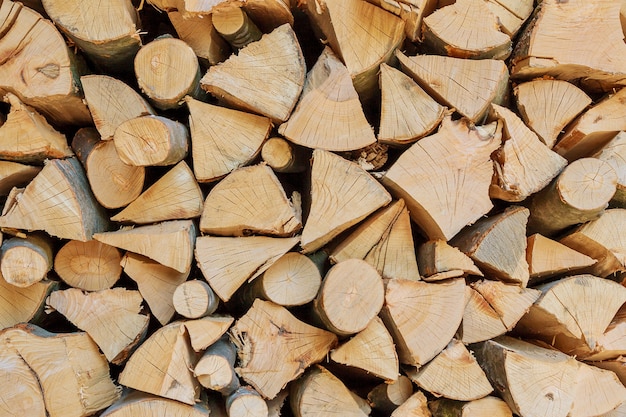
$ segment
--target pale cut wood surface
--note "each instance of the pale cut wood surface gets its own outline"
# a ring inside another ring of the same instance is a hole
[[[388,414],[392,413],[397,407],[407,401],[413,393],[413,386],[411,380],[406,376],[402,375],[392,382],[385,382],[374,387],[367,395],[367,400],[372,408]]]
[[[198,361],[194,368],[194,374],[202,386],[211,390],[220,392],[223,395],[228,395],[238,389],[240,385],[238,377],[235,372],[234,366],[237,355],[236,346],[227,338],[222,337],[206,349]]]
[[[248,387],[240,387],[234,392],[227,396],[225,400],[225,406],[229,417],[269,417],[269,412],[267,402],[252,388]]]
[[[70,240],[57,251],[54,260],[54,270],[64,282],[72,287],[88,291],[96,291],[111,288],[121,276],[122,269],[120,265],[121,253],[117,248],[92,240],[85,242],[74,240]]]
[[[431,281],[446,277],[446,273],[451,273],[459,270],[459,276],[465,274],[479,276],[483,276],[483,274],[474,263],[472,259],[458,249],[450,245],[443,240],[431,240],[420,245],[417,251],[418,264],[420,273],[426,281]]]
[[[300,147],[280,137],[272,137],[263,143],[261,151],[261,157],[275,172],[292,173],[302,172],[306,171],[310,157],[310,152],[302,147]]]
[[[23,187],[31,181],[40,171],[41,167],[28,165],[7,161],[0,161],[0,195],[4,196],[8,194],[13,187]]]
[[[195,280],[191,280],[179,284],[173,294],[173,303],[176,310],[179,314],[186,318],[195,319],[210,315],[218,308],[219,300],[210,287],[205,281]]]
[[[3,241],[0,250],[0,270],[5,280],[12,285],[23,288],[27,287],[46,278],[48,272],[52,269],[53,263],[53,243],[46,235],[40,234],[29,234],[25,238],[17,237],[11,238]]]
[[[133,391],[123,395],[120,399],[105,410],[101,415],[103,417],[134,417],[138,416],[149,417],[157,417],[161,415],[166,415],[170,417],[206,417],[209,411],[204,404],[198,403],[192,406],[177,401],[138,391]]]
[[[616,191],[610,203],[610,205],[622,208],[626,208],[626,145],[626,131],[621,131],[616,135],[594,155],[594,157],[606,162],[614,169],[618,177],[617,182]]]
[[[508,35],[512,38],[516,35],[533,11],[534,5],[533,0],[488,0],[485,4],[491,13],[492,13],[497,17],[500,30]]]
[[[211,65],[215,65],[227,59],[231,52],[231,48],[223,38],[216,31],[213,24],[211,15],[195,16],[184,16],[180,11],[176,10],[168,12],[168,17],[180,39],[186,42],[194,51],[202,67],[206,68]]]
[[[393,412],[390,417],[431,417],[432,415],[429,409],[427,399],[425,395],[421,391],[417,391],[397,408]]]
[[[0,276],[0,291],[3,295],[0,299],[0,327],[5,329],[20,323],[35,322],[42,317],[45,305],[45,300],[49,294],[58,289],[59,285],[57,281],[47,280],[43,280],[25,288],[20,288],[6,282],[4,278]]]
[[[406,38],[413,42],[418,41],[421,36],[421,32],[423,17],[429,15],[437,6],[437,0],[411,0],[407,1],[401,0],[366,0],[397,16],[404,21],[405,27],[405,34]]]
[[[576,385],[572,407],[568,415],[572,417],[581,417],[595,415],[603,415],[610,412],[623,403],[626,396],[626,387],[621,384],[615,373],[582,363],[580,363],[576,380]]]
[[[492,395],[468,402],[460,402],[444,398],[433,401],[431,408],[433,413],[433,417],[512,417],[512,412],[508,405],[501,399]]]
[[[185,320],[184,325],[189,335],[190,342],[192,347],[195,352],[199,352],[205,350],[220,339],[227,331],[231,326],[234,321],[234,317],[227,315],[212,315],[193,320]]]
[[[481,342],[505,334],[508,330],[502,321],[500,315],[488,302],[485,297],[471,286],[466,286],[465,290],[466,296],[465,298],[466,302],[461,324],[455,336],[467,344]]]
[[[243,48],[250,43],[260,40],[262,33],[241,7],[233,3],[225,3],[224,6],[216,8],[212,14],[213,24],[216,31],[236,50]]]

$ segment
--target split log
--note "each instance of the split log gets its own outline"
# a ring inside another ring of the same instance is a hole
[[[311,176],[311,207],[302,233],[301,246],[305,253],[311,253],[321,248],[339,234],[359,222],[378,209],[388,204],[391,200],[389,193],[370,175],[357,165],[327,151],[316,149],[313,153],[313,158]]]
[[[179,284],[173,294],[173,302],[176,312],[186,318],[193,319],[200,318],[212,314],[217,308],[219,304],[219,300],[206,282],[197,280],[191,280]]]
[[[501,126],[495,123],[485,126],[473,126],[466,118],[454,122],[449,114],[443,119],[441,127],[437,133],[422,139],[405,151],[386,173],[382,181],[396,196],[405,200],[412,219],[424,232],[429,239],[438,239],[449,240],[468,224],[477,220],[493,207],[488,191],[493,173],[493,165],[489,155],[500,146]]]
[[[362,106],[347,69],[330,47],[326,47],[318,58],[315,64],[308,74],[302,91],[302,95],[291,117],[279,127],[278,132],[293,143],[310,148],[334,151],[345,151],[363,148],[376,142],[376,137],[364,114]]]
[[[275,29],[270,33],[262,37],[260,41],[248,45],[222,63],[211,67],[200,81],[202,88],[234,107],[269,117],[275,123],[281,123],[288,119],[302,90],[305,74],[305,64],[301,49],[292,28],[286,24]]]
[[[204,203],[200,220],[199,227],[202,232],[222,236],[244,236],[254,234],[259,234],[280,237],[292,236],[303,228],[299,214],[300,209],[294,206],[294,202],[289,201],[281,184],[271,168],[265,165],[261,164],[235,170],[215,186],[209,193]]]
[[[265,163],[271,167],[275,172],[288,173],[299,173],[304,171],[308,168],[310,156],[310,152],[302,147],[295,145],[280,137],[272,137],[265,142],[261,149],[261,156]]]
[[[224,399],[228,417],[269,417],[269,412],[267,402],[252,388],[248,387],[241,387]]]
[[[57,251],[54,260],[54,270],[63,281],[72,287],[88,291],[97,291],[111,288],[120,278],[122,269],[120,265],[121,255],[118,249],[94,240],[84,242],[71,240]]]
[[[40,172],[41,167],[32,166],[8,161],[0,161],[0,196],[6,196],[13,187],[24,187]]]
[[[223,337],[206,349],[202,356],[198,361],[194,369],[194,374],[202,386],[208,389],[219,392],[223,395],[228,395],[236,391],[240,386],[239,380],[234,370],[234,366],[237,355],[236,346],[227,338]]]
[[[433,417],[512,417],[512,412],[508,405],[500,398],[492,396],[488,396],[480,399],[468,402],[462,402],[443,398],[432,402],[430,407],[433,413]]]
[[[110,363],[117,364],[123,363],[146,334],[150,316],[140,314],[142,298],[138,291],[127,290],[122,288],[117,288],[88,293],[75,288],[71,288],[63,291],[55,291],[48,297],[47,305],[60,313],[81,330],[86,331],[102,351]]]
[[[242,9],[233,3],[225,3],[224,6],[216,7],[212,14],[213,24],[216,31],[236,50],[240,49],[252,42],[255,42],[261,39],[262,34],[255,24]]]
[[[390,383],[383,383],[376,386],[368,393],[367,398],[369,404],[374,409],[387,414],[391,414],[397,408],[408,400],[413,393],[413,386],[411,380],[402,374],[398,379]]]
[[[215,315],[213,316],[208,316],[193,320],[185,320],[184,325],[187,330],[192,348],[196,352],[200,352],[205,350],[210,346],[218,341],[226,332],[231,326],[234,320],[233,317],[226,315]]]
[[[582,158],[571,163],[545,188],[534,196],[530,204],[530,216],[528,222],[528,229],[530,233],[538,232],[545,236],[550,237],[570,226],[596,219],[601,216],[616,191],[617,174],[609,164],[600,160],[592,158]]]
[[[436,281],[451,278],[459,277],[465,275],[483,276],[483,273],[479,270],[471,259],[457,248],[451,246],[443,240],[431,240],[419,246],[417,253],[418,263],[420,274],[425,281]]]
[[[269,136],[271,129],[271,122],[268,118],[201,102],[187,96],[185,100],[190,113],[189,122],[192,144],[192,154],[195,175],[198,182],[208,182],[217,180],[236,169],[249,164],[257,157],[264,142]]]
[[[189,45],[193,50],[197,57],[202,67],[207,68],[212,65],[216,65],[221,62],[227,59],[231,52],[231,48],[215,29],[213,24],[211,15],[195,16],[185,16],[179,11],[168,11],[168,17],[174,28],[179,38]]]
[[[505,63],[501,60],[488,59],[472,60],[434,55],[421,55],[409,57],[397,51],[396,55],[404,72],[411,76],[425,91],[440,103],[445,105],[465,116],[473,122],[479,123],[488,111],[491,103],[504,104],[508,84],[509,76]],[[462,77],[451,74],[464,74]]]
[[[568,416],[573,417],[582,417],[596,415],[603,415],[613,410],[624,402],[624,398],[626,398],[626,388],[620,382],[617,377],[613,372],[605,370],[592,366],[580,362],[578,372],[576,378],[576,383],[575,390],[573,394],[574,398],[573,404]]]
[[[604,332],[603,335],[598,338],[597,343],[601,352],[585,359],[585,361],[612,360],[616,360],[626,356],[626,304],[624,304],[618,311]]]
[[[20,288],[6,282],[4,278],[0,276],[0,303],[0,328],[4,329],[19,324],[17,323],[37,322],[41,321],[45,305],[45,301],[49,294],[56,290],[60,284],[56,281],[48,280],[43,280],[25,288]]]
[[[613,360],[608,360],[588,362],[588,364],[594,366],[614,372],[621,382],[622,384],[626,386],[626,357],[622,356],[617,358]]]
[[[484,3],[490,11],[497,17],[500,30],[508,35],[512,38],[516,35],[533,11],[534,7],[534,2],[531,0],[489,0]]]
[[[192,406],[173,400],[133,390],[128,390],[120,399],[105,410],[100,417],[133,417],[137,416],[152,417],[157,417],[160,415],[187,417],[208,417],[209,411],[203,403],[197,403]]]
[[[412,42],[419,42],[421,36],[423,17],[431,14],[437,6],[437,1],[433,0],[366,0],[401,18],[405,24],[405,36]]]
[[[461,324],[455,335],[464,343],[469,344],[484,341],[505,334],[508,330],[502,321],[500,316],[495,310],[480,293],[470,286],[466,286],[465,290],[466,294],[466,303]]]
[[[87,182],[84,171],[76,158],[49,160],[39,174],[23,189],[15,189],[8,198],[0,218],[0,226],[28,230],[42,230],[53,236],[65,239],[70,239],[84,241],[91,239],[94,233],[101,232],[108,228],[108,222],[105,211],[96,201]]]
[[[593,156],[607,163],[616,171],[618,177],[617,182],[616,191],[610,203],[610,206],[626,208],[626,145],[626,131],[622,131],[615,136]]]
[[[432,416],[427,404],[427,398],[421,391],[417,391],[397,408],[393,412],[390,417],[430,417]]]
[[[12,285],[23,288],[28,287],[44,279],[53,266],[53,254],[52,242],[48,239],[46,235],[30,234],[24,238],[16,237],[3,241],[0,252],[0,269],[5,280]]]

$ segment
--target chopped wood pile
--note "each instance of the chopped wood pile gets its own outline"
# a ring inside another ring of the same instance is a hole
[[[614,0],[333,0],[24,0],[0,0],[0,335],[0,416],[67,417],[247,416],[554,417],[626,417],[626,2]]]

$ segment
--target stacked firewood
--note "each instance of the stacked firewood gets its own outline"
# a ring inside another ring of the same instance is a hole
[[[0,416],[332,416],[626,416],[626,87],[626,3],[615,0],[396,0],[148,0],[145,4],[128,0],[0,0],[0,193],[2,197],[0,267]]]

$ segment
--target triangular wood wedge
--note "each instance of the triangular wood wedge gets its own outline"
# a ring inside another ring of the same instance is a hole
[[[206,417],[209,413],[206,407],[202,403],[198,403],[192,406],[181,402],[133,390],[128,392],[119,400],[106,409],[101,415],[101,417],[124,417],[149,416],[156,412],[162,413],[169,416],[202,417]]]
[[[227,331],[231,326],[234,321],[233,317],[227,315],[221,316],[216,315],[214,316],[209,316],[194,320],[187,320],[183,323],[187,330],[192,348],[197,352],[203,351],[220,339]]]
[[[330,48],[326,47],[322,52],[314,66],[308,73],[300,101],[289,120],[278,128],[279,133],[296,144],[310,148],[316,148],[334,151],[345,151],[363,148],[376,142],[376,138],[372,129],[364,115],[362,106],[347,69]]]
[[[500,60],[488,59],[475,60],[431,55],[421,55],[409,57],[398,51],[396,54],[404,71],[416,80],[427,93],[441,103],[454,109],[474,122],[479,122],[489,109],[490,103],[503,104],[505,95],[508,90],[508,71],[504,62]]]
[[[622,356],[612,360],[607,360],[588,362],[588,364],[604,369],[609,370],[615,373],[623,384],[626,382],[626,356]],[[607,417],[621,417],[623,414],[617,414],[615,415],[607,415]],[[623,404],[626,405],[626,403]]]
[[[453,339],[434,359],[419,369],[411,369],[406,375],[421,388],[437,396],[442,396],[446,398],[461,401],[470,401],[484,397],[493,391],[492,387],[485,374],[472,354],[461,341]]]
[[[246,281],[254,279],[266,270],[278,259],[298,243],[300,237],[284,238],[277,238],[260,236],[240,237],[222,237],[202,236],[197,238],[195,256],[203,275],[217,295],[224,301],[228,301],[238,288]]]
[[[456,335],[463,343],[468,344],[484,341],[505,334],[508,330],[502,321],[498,313],[487,301],[480,293],[470,286],[466,286],[466,303],[461,324]]]
[[[200,81],[202,88],[222,99],[227,103],[241,109],[270,117],[274,123],[283,122],[288,119],[301,93],[306,72],[304,58],[292,27],[286,24],[265,35],[257,42],[253,42],[222,63],[211,67]]]
[[[477,265],[487,276],[507,282],[512,282],[525,287],[529,279],[529,268],[526,259],[526,249],[527,245],[526,232],[526,226],[529,214],[529,210],[523,207],[511,206],[502,213],[480,220],[457,235],[450,241],[451,245],[455,246],[472,258]]]
[[[215,29],[213,24],[211,15],[197,16],[184,16],[180,11],[177,10],[168,12],[168,17],[174,28],[179,38],[184,41],[191,47],[198,58],[202,67],[207,68],[212,65],[215,65],[227,59],[231,52],[231,48]]]
[[[471,288],[477,291],[499,316],[507,330],[511,330],[525,313],[529,310],[535,301],[540,297],[541,293],[539,290],[528,288],[523,288],[516,285],[506,284],[498,281],[486,280],[481,280],[470,284]]]
[[[576,385],[572,407],[568,415],[570,417],[605,416],[625,401],[626,397],[626,388],[612,371],[602,369],[583,363],[579,363],[579,368],[576,380]]]
[[[615,171],[618,177],[617,182],[616,191],[610,203],[611,205],[622,208],[626,208],[626,131],[621,131],[594,156],[595,157],[609,164]]]
[[[330,152],[316,149],[313,153],[313,157],[311,177],[311,207],[302,234],[301,246],[305,253],[315,252],[339,234],[359,222],[378,209],[386,205],[391,201],[391,197],[382,185],[358,165]]]
[[[0,161],[0,195],[3,196],[8,194],[13,187],[23,187],[33,179],[40,171],[41,167],[32,166],[8,161]]]
[[[336,262],[355,258],[363,259],[376,268],[383,278],[399,278],[415,280],[420,279],[415,253],[409,215],[403,200],[401,199],[380,210],[373,214],[366,220],[351,234],[340,242],[330,255],[331,261]]]
[[[209,104],[187,97],[186,102],[190,112],[189,121],[192,144],[192,152],[194,171],[197,181],[202,182],[214,181],[236,169],[252,162],[259,153],[264,142],[268,137],[272,126],[269,118]]]
[[[122,269],[120,265],[121,253],[117,248],[92,240],[85,242],[71,240],[57,251],[54,261],[54,270],[63,281],[72,287],[88,291],[96,291],[111,288],[121,276]]]
[[[494,123],[484,126],[473,126],[466,118],[453,122],[449,114],[443,119],[441,127],[437,133],[420,140],[403,153],[387,172],[382,181],[393,193],[405,200],[413,221],[423,230],[429,239],[449,240],[465,226],[474,222],[487,213],[493,206],[488,193],[493,174],[493,164],[489,155],[500,146],[501,126]]]
[[[174,220],[156,224],[131,228],[123,228],[117,231],[95,234],[94,238],[100,242],[146,256],[181,273],[189,271],[193,257],[193,253],[196,236],[196,229],[192,220]]]
[[[272,399],[290,382],[302,374],[307,367],[322,360],[338,341],[334,334],[309,325],[297,319],[283,307],[257,299],[250,310],[236,322],[231,331],[238,345],[239,367],[235,369],[243,379],[250,384],[266,399]]]
[[[467,275],[483,276],[483,273],[479,270],[471,259],[458,249],[450,245],[443,240],[431,240],[419,246],[417,253],[418,257],[418,263],[420,274],[427,281],[431,281],[440,280],[453,273],[457,276]]]
[[[196,354],[192,350],[183,324],[176,322],[160,328],[141,344],[128,360],[119,377],[119,383],[125,386],[163,397],[179,401],[193,406],[199,398],[201,388],[192,371],[196,361]]]
[[[513,415],[511,410],[504,400],[494,396],[487,396],[480,399],[467,402],[461,402],[444,398],[438,399],[429,403],[433,417],[512,417]]]
[[[175,309],[173,303],[173,294],[179,284],[185,282],[189,275],[189,271],[182,273],[163,265],[144,256],[136,254],[131,252],[127,252],[118,264],[123,268],[125,274],[129,276],[132,280],[136,282],[139,292],[148,305],[152,314],[155,316],[161,325],[165,325],[171,320],[175,313]]]
[[[358,333],[349,340],[330,352],[330,358],[335,362],[345,365],[361,369],[387,381],[392,381],[397,380],[399,373],[399,363],[398,358],[393,340],[391,336],[380,318],[375,317],[364,330]]]
[[[202,192],[191,170],[185,161],[181,161],[164,175],[119,213],[112,217],[111,221],[130,222],[138,224],[154,223],[167,220],[175,220],[199,217],[203,208],[203,197]]]
[[[503,134],[503,145],[491,156],[494,161],[497,174],[490,189],[490,197],[512,202],[519,202],[548,185],[553,178],[557,176],[568,163],[565,159],[551,150],[540,141],[535,133],[530,130],[512,111],[504,107],[492,103],[492,115],[504,122]]]
[[[395,279],[388,282],[386,290],[385,303],[381,312],[381,317],[392,335],[396,344],[400,362],[406,364],[417,366],[423,365],[436,356],[452,339],[462,319],[465,302],[465,284],[463,279],[455,279],[440,283],[432,283]]]
[[[489,0],[484,3],[490,11],[497,17],[500,30],[513,38],[517,33],[525,22],[530,16],[534,9],[534,2],[531,0]]]
[[[432,417],[433,415],[429,409],[429,402],[426,397],[421,391],[417,390],[416,392],[397,408],[392,412],[391,417]]]
[[[404,22],[399,18],[372,4],[358,0],[323,0],[307,2],[308,12],[314,25],[318,27],[332,49],[339,55],[346,66],[356,89],[363,98],[367,99],[377,93],[377,78],[380,64],[389,61],[404,39]]]
[[[527,238],[527,261],[529,265],[530,276],[529,285],[535,285],[550,278],[563,274],[570,274],[595,264],[596,260],[564,245],[554,240],[545,237],[539,234],[533,234]]]
[[[142,298],[138,291],[127,290],[123,288],[117,288],[90,293],[86,293],[79,289],[71,288],[66,290],[53,292],[48,298],[47,305],[62,314],[73,324],[80,329],[87,332],[100,348],[110,363],[117,364],[122,363],[141,340],[146,333],[149,321],[149,316],[140,314]]]
[[[15,325],[19,323],[36,322],[40,319],[43,313],[47,296],[58,288],[59,284],[57,281],[47,280],[43,280],[25,288],[20,288],[6,282],[5,278],[0,275],[0,293],[2,296],[0,299],[0,328],[7,328]]]
[[[86,241],[91,239],[93,234],[108,229],[108,222],[105,211],[95,200],[82,167],[76,158],[49,160],[39,174],[23,189],[14,189],[5,204],[0,221],[0,226],[28,230],[44,230],[49,234],[60,238]]]
[[[412,143],[430,133],[436,128],[443,118],[445,113],[445,107],[441,106],[409,77],[400,71],[386,64],[382,64],[380,68],[381,110],[381,118],[378,136],[378,142],[398,146]]]
[[[419,42],[421,37],[421,30],[423,17],[433,12],[436,7],[438,7],[438,3],[431,0],[402,0],[398,1],[392,0],[367,0],[370,2],[399,17],[405,22],[405,36],[412,42]]]
[[[205,201],[199,225],[201,231],[209,234],[225,236],[242,236],[254,234],[270,235],[280,237],[292,236],[302,228],[302,224],[298,214],[299,210],[289,201],[281,184],[271,168],[264,164],[240,168],[231,173],[217,184],[209,193]]]
[[[424,18],[423,35],[423,41],[430,52],[438,54],[467,59],[506,59],[510,54],[512,49],[510,37],[501,31],[497,16],[492,13],[484,0],[458,0],[453,4],[440,8],[428,16]]]
[[[64,158],[74,155],[68,144],[67,138],[48,124],[45,118],[32,108],[23,104],[14,94],[8,93],[4,99],[10,104],[11,108],[5,123],[0,125],[0,158],[16,162],[41,164],[45,159]]]
[[[138,117],[156,114],[149,103],[138,93],[125,83],[115,78],[105,75],[86,75],[81,77],[81,83],[83,87],[86,101],[93,119],[93,122],[101,137],[105,140],[112,139],[116,129],[119,125],[128,120]]]
[[[607,328],[602,336],[597,339],[597,352],[586,358],[585,361],[596,361],[617,359],[621,357],[626,357],[626,304],[623,304]]]
[[[541,79],[519,84],[513,89],[518,109],[523,120],[549,148],[553,147],[563,128],[591,103],[591,98],[583,91],[571,83],[562,80]]]
[[[413,393],[414,388],[412,382],[407,376],[401,375],[395,380],[390,382],[386,381],[376,386],[368,393],[367,398],[369,404],[376,410],[389,414],[393,412],[397,407],[405,402]]]

